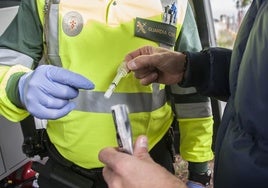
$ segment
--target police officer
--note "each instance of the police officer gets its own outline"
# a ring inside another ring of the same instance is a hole
[[[122,103],[126,104],[129,109],[134,139],[141,134],[146,134],[149,139],[149,147],[152,157],[159,163],[173,172],[173,156],[167,142],[169,130],[173,122],[180,120],[182,142],[189,145],[186,149],[182,144],[182,150],[192,148],[188,151],[181,151],[186,160],[191,159],[199,167],[196,173],[204,175],[207,170],[207,160],[214,158],[211,149],[212,125],[212,118],[208,99],[186,103],[183,97],[185,93],[173,90],[173,93],[182,95],[183,102],[178,102],[180,107],[176,112],[176,117],[174,121],[174,113],[167,99],[165,85],[157,84],[142,86],[131,73],[119,83],[112,96],[108,100],[103,97],[126,53],[143,45],[150,45],[157,46],[161,43],[179,48],[186,47],[186,42],[191,39],[195,45],[200,45],[195,25],[186,25],[185,29],[192,28],[191,36],[180,30],[184,19],[189,19],[193,24],[193,14],[187,10],[187,1],[183,0],[176,1],[177,8],[175,28],[162,24],[163,5],[161,1],[149,0],[142,2],[129,0],[125,1],[101,1],[97,0],[88,2],[82,0],[72,1],[64,0],[60,1],[50,0],[22,0],[18,13],[12,23],[0,38],[1,88],[1,106],[0,113],[10,120],[17,122],[22,120],[30,114],[39,119],[47,119],[46,140],[46,146],[49,152],[49,160],[45,166],[37,166],[36,170],[40,172],[39,181],[40,186],[51,187],[68,187],[79,186],[106,187],[101,173],[103,165],[98,159],[98,151],[105,146],[116,146],[115,131],[111,114],[110,107],[115,104]],[[201,133],[192,134],[189,143],[185,138],[189,131],[197,126],[208,135],[200,141],[197,136]],[[193,147],[199,147],[206,148],[200,153],[193,153]],[[38,66],[43,56],[45,65]],[[204,109],[210,109],[205,113],[200,113]],[[190,95],[197,95],[193,89]],[[179,34],[181,39],[175,44]]]

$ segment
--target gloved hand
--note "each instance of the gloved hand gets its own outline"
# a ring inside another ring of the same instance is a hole
[[[87,90],[94,89],[94,84],[86,78],[80,75],[59,67],[48,65],[41,65],[35,70],[31,72],[27,73],[21,77],[18,84],[21,102],[25,107],[32,115],[40,119],[56,119],[64,116],[68,113],[75,108],[75,103],[69,100],[77,97],[79,92],[78,89],[85,89]]]

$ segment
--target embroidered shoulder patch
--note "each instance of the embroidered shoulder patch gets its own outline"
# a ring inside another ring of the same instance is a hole
[[[69,36],[76,36],[82,31],[83,25],[83,20],[82,16],[78,12],[72,11],[64,15],[62,23],[62,27],[65,34]]]

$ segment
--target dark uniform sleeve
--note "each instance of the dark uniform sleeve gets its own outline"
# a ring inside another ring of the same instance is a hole
[[[217,98],[217,99],[225,101],[229,98],[230,94],[229,81],[229,72],[230,62],[232,51],[228,49],[220,48],[211,48],[198,52],[185,52],[187,56],[187,66],[186,71],[184,77],[184,81],[179,86],[185,87],[194,86],[200,94],[208,96]]]
[[[37,65],[42,56],[43,46],[43,34],[42,29],[43,31],[42,25],[39,18],[35,0],[22,0],[17,14],[11,23],[5,31],[0,38],[0,48],[4,48],[8,49],[13,50],[26,55],[32,58],[35,64]]]

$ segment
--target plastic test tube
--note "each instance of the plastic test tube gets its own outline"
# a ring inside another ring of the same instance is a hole
[[[109,98],[110,98],[114,91],[121,79],[121,78],[125,77],[128,73],[129,71],[126,67],[125,62],[124,62],[118,67],[117,72],[117,74],[116,75],[106,92],[105,91],[104,97],[108,99]]]

